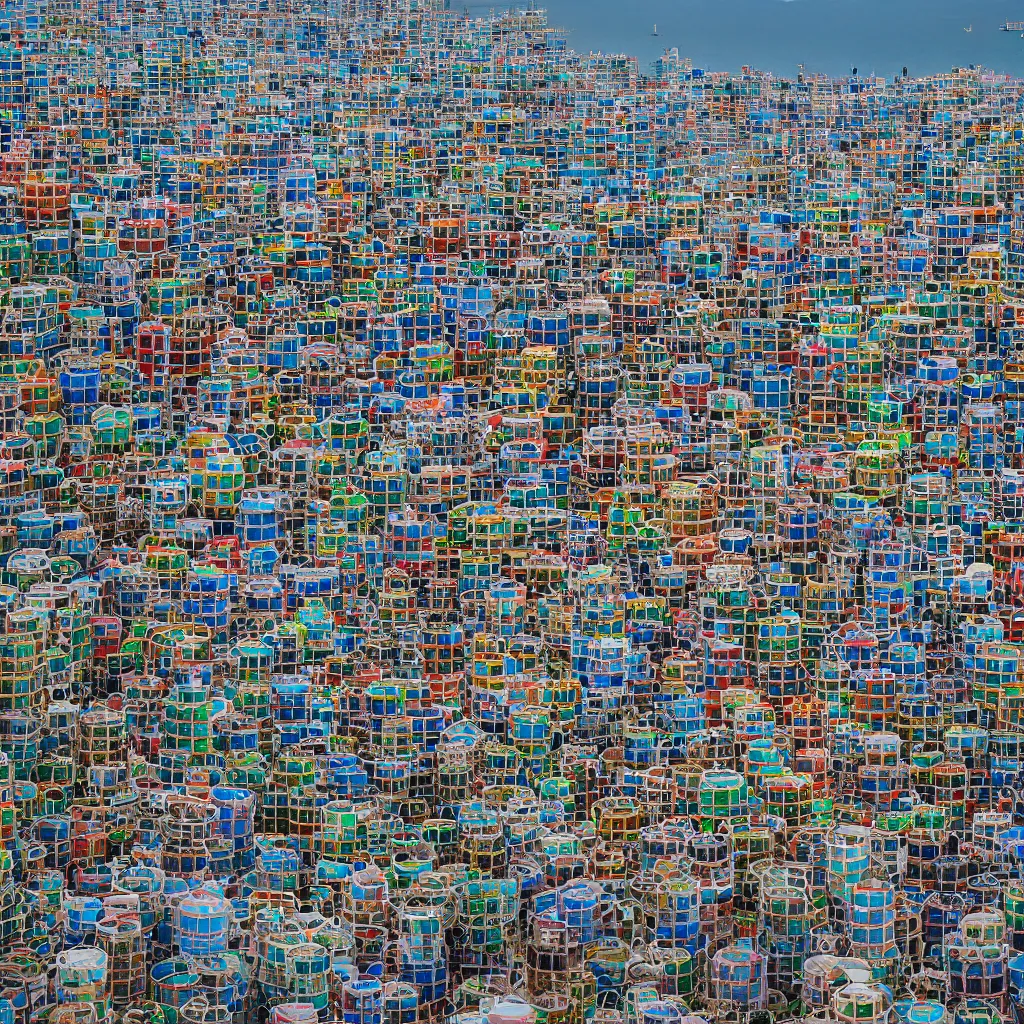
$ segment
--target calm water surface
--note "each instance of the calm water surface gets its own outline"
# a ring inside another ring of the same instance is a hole
[[[735,70],[746,64],[781,74],[793,74],[801,62],[807,69],[841,76],[857,66],[860,72],[891,76],[907,65],[912,75],[928,74],[974,63],[1024,77],[1024,37],[999,31],[1005,21],[1024,21],[1024,0],[536,0],[548,9],[550,22],[567,30],[569,42],[577,51],[625,52],[640,57],[644,68],[667,47],[677,47],[682,57],[691,57],[696,66],[714,70]],[[474,0],[471,11],[492,5]],[[650,33],[656,22],[659,35],[654,39]]]

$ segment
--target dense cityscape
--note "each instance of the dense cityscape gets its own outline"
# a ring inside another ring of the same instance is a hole
[[[697,68],[672,47],[647,71],[631,56],[575,53],[539,8],[470,14],[431,0],[393,2],[8,0],[0,27],[0,1024],[775,1024],[1014,1024],[1024,994],[1024,83],[971,66],[933,77],[728,74]]]

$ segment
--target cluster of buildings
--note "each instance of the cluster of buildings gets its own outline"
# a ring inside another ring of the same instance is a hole
[[[0,12],[0,1024],[773,1024],[1011,1024],[1021,1011],[1024,966],[1024,83],[971,68],[923,79],[705,73],[670,50],[646,73],[629,57],[575,53],[538,8],[472,17],[431,0],[8,1]]]

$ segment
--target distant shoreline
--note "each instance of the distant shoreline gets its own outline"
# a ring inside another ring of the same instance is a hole
[[[1024,4],[1010,0],[972,0],[968,6],[960,0],[632,0],[627,9],[620,0],[541,0],[551,24],[563,27],[573,50],[635,55],[644,71],[670,46],[708,71],[736,72],[745,65],[780,76],[791,77],[802,63],[807,72],[843,77],[856,65],[863,74],[892,78],[908,65],[912,77],[924,77],[972,65],[1024,79],[1024,37],[999,31],[1002,23],[1024,17]],[[475,1],[463,5],[476,14],[518,5]],[[658,24],[658,37],[650,36],[653,23]]]

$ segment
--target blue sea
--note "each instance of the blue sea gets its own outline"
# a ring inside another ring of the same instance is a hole
[[[1024,0],[535,0],[548,10],[550,23],[566,29],[570,45],[578,51],[599,50],[637,55],[644,69],[668,47],[678,48],[681,57],[690,57],[698,68],[734,71],[745,65],[784,75],[795,74],[800,63],[809,71],[843,76],[856,66],[862,74],[893,76],[907,66],[912,75],[925,75],[973,64],[1024,77],[1024,37],[999,31],[1005,21],[1024,21]],[[491,3],[471,2],[471,10],[492,7]],[[659,36],[650,34],[656,22]]]

